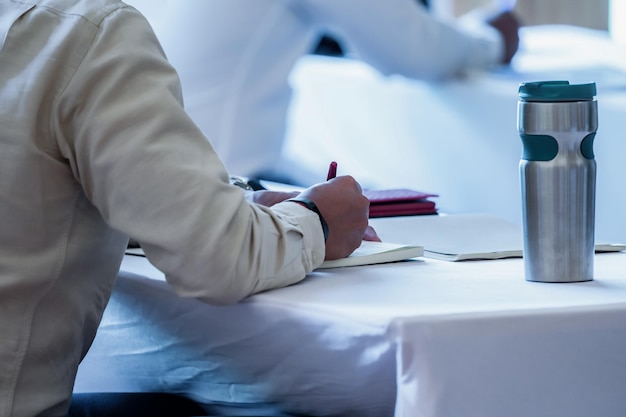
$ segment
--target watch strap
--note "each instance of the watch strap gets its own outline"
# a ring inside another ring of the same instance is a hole
[[[316,204],[312,201],[308,199],[299,197],[294,197],[296,198],[291,198],[285,201],[295,202],[298,203],[317,214],[320,220],[324,238],[324,241],[326,241],[328,237],[329,233],[329,229],[328,225]]]

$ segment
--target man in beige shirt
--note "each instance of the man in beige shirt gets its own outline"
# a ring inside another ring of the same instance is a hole
[[[148,23],[135,9],[115,0],[0,0],[0,241],[0,417],[63,416],[67,412],[78,364],[89,348],[110,294],[130,235],[140,242],[149,260],[165,273],[167,280],[180,295],[216,304],[233,303],[251,294],[296,283],[326,259],[348,256],[360,243],[367,226],[368,202],[352,177],[341,177],[309,188],[299,195],[300,202],[282,201],[270,207],[248,202],[242,190],[229,184],[227,173],[208,141],[184,111],[178,76],[166,59]],[[274,197],[258,195],[260,203]]]

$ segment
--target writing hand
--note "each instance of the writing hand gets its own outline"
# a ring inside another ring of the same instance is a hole
[[[372,226],[368,225],[365,231],[362,239],[366,241],[372,241],[381,242],[381,240]]]
[[[487,23],[492,26],[500,32],[504,41],[504,49],[503,64],[509,64],[519,48],[519,32],[520,24],[518,20],[512,12],[506,11],[507,12],[502,12],[488,19],[487,18]]]
[[[342,258],[348,256],[358,247],[365,236],[368,226],[369,201],[362,193],[361,187],[355,179],[350,176],[340,176],[326,182],[315,185],[302,192],[299,197],[307,198],[315,203],[328,225],[329,233],[326,243],[326,254],[325,259],[329,260]]]
[[[252,191],[246,192],[246,199],[251,202],[257,204],[269,207],[286,200],[294,197],[300,193],[296,191],[292,192],[271,191],[267,190],[263,190],[259,191]]]

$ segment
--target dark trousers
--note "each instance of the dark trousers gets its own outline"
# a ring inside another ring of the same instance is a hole
[[[176,394],[160,393],[74,393],[67,417],[197,417],[201,416],[206,417],[248,416],[263,417],[295,417],[280,413],[273,413],[251,414],[244,409],[233,405],[208,406],[204,407],[188,398]]]
[[[173,394],[161,393],[78,393],[73,395],[68,417],[177,417],[207,416],[206,411],[199,405],[190,399]]]

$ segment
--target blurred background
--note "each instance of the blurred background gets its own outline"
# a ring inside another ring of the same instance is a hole
[[[517,2],[509,0],[496,0],[500,4],[513,3],[515,11],[521,19],[523,24],[528,26],[550,24],[562,24],[578,26],[593,29],[608,31],[613,39],[621,43],[626,43],[626,1],[622,0],[518,0]],[[494,0],[430,0],[431,8],[439,14],[457,17],[466,13],[473,8],[493,4]]]
[[[567,24],[602,30],[608,30],[614,26],[611,21],[611,17],[615,17],[618,12],[622,12],[626,6],[624,0],[525,0],[511,1],[501,0],[496,2],[503,5],[516,3],[514,9],[522,21],[526,25],[559,24]],[[444,15],[459,16],[476,7],[480,7],[494,3],[494,0],[431,0],[431,6],[435,11]]]
[[[523,24],[520,34],[520,49],[510,65],[485,73],[472,74],[443,83],[420,81],[393,74],[383,74],[373,67],[352,57],[349,45],[342,51],[341,40],[330,33],[313,52],[300,58],[289,74],[290,99],[281,161],[276,166],[302,185],[324,180],[329,161],[339,161],[339,175],[352,174],[366,188],[409,188],[440,194],[437,203],[441,213],[491,213],[516,223],[521,223],[519,167],[522,146],[517,129],[518,86],[521,82],[544,80],[568,80],[573,83],[595,82],[598,88],[599,130],[594,146],[598,165],[596,219],[598,240],[626,242],[626,197],[621,180],[626,160],[626,145],[623,123],[626,118],[626,0],[414,0],[428,4],[430,11],[444,18],[457,18],[476,8],[513,9]],[[187,105],[201,121],[210,108],[194,98],[194,94],[213,91],[205,81],[204,65],[185,67],[186,60],[176,60],[182,50],[197,43],[184,41],[186,26],[175,27],[169,12],[184,3],[177,0],[128,0],[132,5],[137,4],[153,23],[168,55],[183,75],[183,87]]]
[[[342,62],[309,58],[301,61],[292,74],[292,85],[295,92],[285,152],[289,158],[313,172],[323,172],[328,160],[340,159],[341,174],[349,173],[356,176],[366,187],[408,187],[439,194],[438,205],[443,213],[490,212],[519,224],[521,220],[518,162],[521,154],[521,144],[516,128],[517,87],[521,82],[545,79],[566,79],[574,83],[597,82],[600,126],[595,148],[598,167],[596,213],[596,234],[599,241],[626,241],[626,221],[621,219],[626,207],[626,198],[621,181],[626,155],[623,122],[626,118],[626,0],[428,0],[431,12],[450,18],[459,17],[477,7],[512,8],[523,23],[520,50],[510,67],[441,84],[424,83],[397,76],[384,76],[366,65],[348,60]]]

